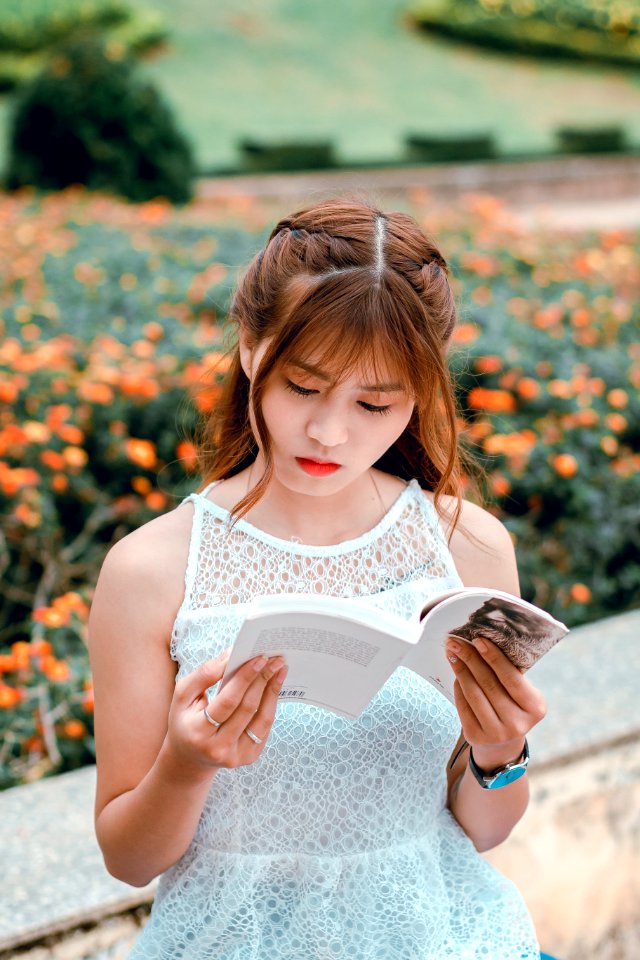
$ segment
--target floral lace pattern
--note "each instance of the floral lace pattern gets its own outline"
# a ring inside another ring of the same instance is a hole
[[[281,703],[266,748],[254,765],[219,772],[212,784],[195,836],[185,855],[163,875],[150,920],[130,955],[135,960],[441,960],[510,960],[540,957],[529,916],[515,888],[482,859],[446,807],[446,765],[460,730],[456,711],[436,690],[414,673],[400,667],[355,722],[305,704]],[[461,584],[432,504],[412,482],[377,526],[359,538],[330,547],[315,547],[276,539],[240,520],[230,531],[227,513],[202,494],[192,496],[194,519],[184,601],[173,628],[172,651],[182,676],[233,643],[246,605],[256,595],[280,592],[321,592],[344,598],[353,597],[409,619],[432,594]]]

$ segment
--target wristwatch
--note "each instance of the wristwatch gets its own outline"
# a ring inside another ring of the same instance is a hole
[[[469,753],[469,766],[475,778],[482,788],[490,790],[501,788],[515,781],[525,774],[530,758],[527,740],[525,739],[523,751],[519,758],[491,771],[487,772],[478,767],[473,757],[472,748]]]

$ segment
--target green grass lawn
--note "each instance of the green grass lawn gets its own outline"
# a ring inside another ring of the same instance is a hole
[[[244,136],[272,138],[331,138],[341,159],[349,162],[399,160],[405,132],[494,132],[502,152],[523,153],[551,150],[555,126],[571,123],[624,123],[632,144],[640,147],[640,72],[573,62],[547,61],[497,54],[410,31],[403,23],[404,0],[151,0],[152,5],[164,14],[173,34],[169,48],[145,62],[143,70],[157,82],[178,112],[183,127],[195,145],[199,166],[207,170],[238,165],[237,141]],[[130,0],[143,6],[149,0]]]

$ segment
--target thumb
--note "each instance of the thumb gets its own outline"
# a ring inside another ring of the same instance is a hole
[[[230,654],[229,648],[217,657],[206,661],[176,684],[176,694],[181,700],[191,703],[203,695],[207,689],[218,682],[223,676]]]

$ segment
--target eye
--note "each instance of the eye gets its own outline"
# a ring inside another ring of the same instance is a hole
[[[390,413],[391,409],[391,405],[383,405],[379,406],[367,403],[363,401],[358,401],[361,407],[368,412],[375,414],[380,414],[384,415]]]
[[[286,389],[298,396],[307,397],[313,395],[319,391],[306,388],[299,385],[288,379],[285,379],[285,385]]]

